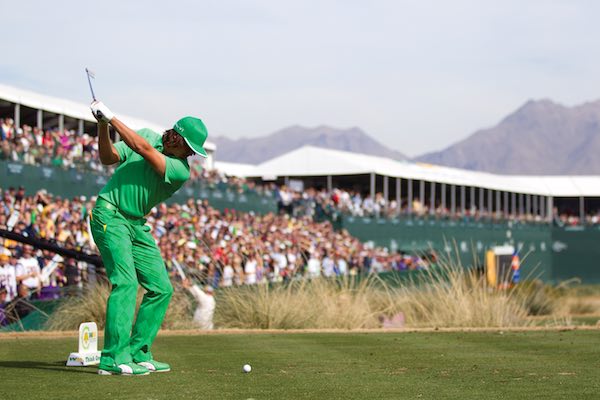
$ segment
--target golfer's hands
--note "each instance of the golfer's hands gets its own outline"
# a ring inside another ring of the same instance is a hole
[[[114,117],[114,115],[107,106],[106,106],[100,101],[93,101],[90,106],[93,116],[100,122],[109,123]]]

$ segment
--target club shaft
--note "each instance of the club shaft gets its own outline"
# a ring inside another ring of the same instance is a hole
[[[88,82],[92,96],[93,100],[96,101],[96,99],[93,88],[91,83],[90,74],[86,67],[86,71]]]

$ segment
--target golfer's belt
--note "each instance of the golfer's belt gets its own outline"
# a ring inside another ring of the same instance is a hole
[[[113,204],[102,198],[98,197],[96,203],[96,207],[116,211],[131,223],[136,225],[138,224],[142,225],[145,224],[146,220],[145,218],[134,217],[129,215],[121,210]]]

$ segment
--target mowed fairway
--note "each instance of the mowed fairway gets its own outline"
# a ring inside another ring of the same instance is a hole
[[[411,399],[597,399],[600,395],[600,330],[583,331],[550,331],[467,333],[306,333],[274,334],[226,334],[187,336],[160,336],[155,343],[155,357],[172,363],[173,372],[140,377],[98,376],[94,367],[82,368],[63,367],[68,353],[76,350],[76,338],[46,339],[0,339],[0,399],[29,399],[93,398],[116,399]],[[241,367],[249,362],[254,370],[249,374],[244,374]]]

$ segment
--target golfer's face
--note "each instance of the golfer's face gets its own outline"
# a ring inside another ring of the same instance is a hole
[[[185,143],[182,144],[182,145],[170,147],[168,148],[168,152],[169,154],[181,159],[185,159],[193,155],[194,153],[189,146]]]

